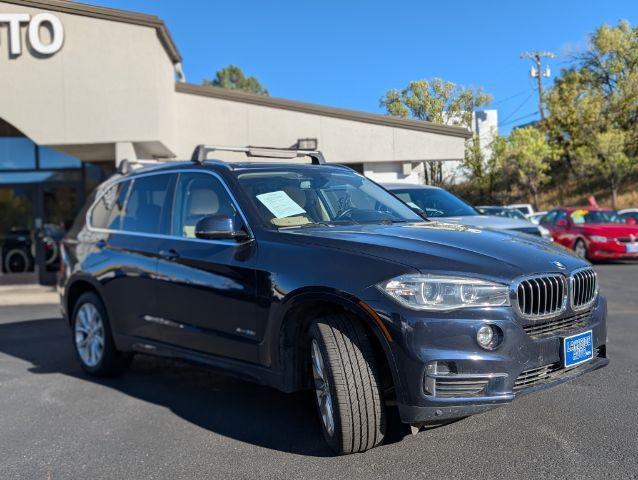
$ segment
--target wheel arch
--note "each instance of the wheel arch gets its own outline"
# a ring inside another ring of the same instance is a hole
[[[108,306],[105,304],[99,283],[91,277],[82,275],[75,278],[70,281],[65,289],[64,304],[65,310],[67,314],[67,320],[70,326],[76,302],[82,294],[89,292],[93,292],[98,295],[108,312]]]
[[[276,362],[275,366],[281,370],[285,390],[292,391],[308,388],[307,378],[304,374],[307,367],[307,331],[313,320],[333,313],[346,311],[360,321],[369,335],[383,374],[386,388],[398,390],[399,381],[391,345],[393,340],[380,317],[366,304],[354,296],[344,292],[320,287],[310,287],[291,292],[282,302],[279,315],[273,333],[277,334],[271,345],[277,349],[273,356]],[[299,342],[300,337],[305,341]]]

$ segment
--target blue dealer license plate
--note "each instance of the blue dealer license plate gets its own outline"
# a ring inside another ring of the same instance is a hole
[[[575,366],[590,360],[593,358],[593,339],[592,330],[578,334],[563,338],[563,362],[565,368]]]
[[[627,253],[638,253],[638,243],[635,243],[634,242],[626,244],[626,249]]]

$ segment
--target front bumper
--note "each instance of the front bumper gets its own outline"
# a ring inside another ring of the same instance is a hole
[[[486,411],[510,402],[519,395],[549,388],[607,365],[606,342],[606,299],[600,294],[585,319],[567,329],[543,336],[531,336],[524,328],[534,323],[516,317],[512,308],[472,309],[434,314],[404,310],[399,313],[383,310],[383,300],[373,306],[388,323],[394,339],[391,346],[395,370],[395,388],[400,416],[404,423],[418,423],[455,419]],[[561,353],[563,337],[592,329],[594,353],[594,359],[575,367],[563,369]],[[476,330],[486,323],[498,326],[503,331],[503,341],[496,350],[486,351],[476,343]],[[434,362],[441,363],[449,367],[442,376],[426,367]],[[572,312],[568,310],[556,318],[563,320],[583,312]],[[429,388],[431,384],[440,385],[444,387],[437,393],[439,387]],[[436,383],[431,383],[434,375]]]
[[[625,259],[638,258],[638,252],[632,253],[627,252],[627,244],[617,241],[603,242],[597,242],[589,241],[588,248],[588,257],[593,260],[616,259]]]

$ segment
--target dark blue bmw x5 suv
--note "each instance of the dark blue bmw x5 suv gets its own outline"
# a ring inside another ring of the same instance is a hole
[[[111,375],[123,371],[135,352],[189,360],[289,392],[313,388],[325,438],[336,453],[360,452],[380,444],[385,437],[387,405],[396,405],[401,419],[416,431],[423,425],[467,416],[511,402],[516,396],[552,386],[606,365],[606,300],[599,292],[596,275],[588,263],[563,249],[525,234],[511,234],[425,220],[386,190],[346,167],[281,163],[226,163],[219,161],[169,162],[116,176],[97,189],[63,242],[59,287],[63,311],[69,322],[80,364],[91,375]]]

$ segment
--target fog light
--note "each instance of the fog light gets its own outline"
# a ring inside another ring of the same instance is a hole
[[[482,325],[477,331],[476,339],[479,345],[484,349],[491,350],[497,347],[500,343],[502,336],[498,327],[491,325]]]

